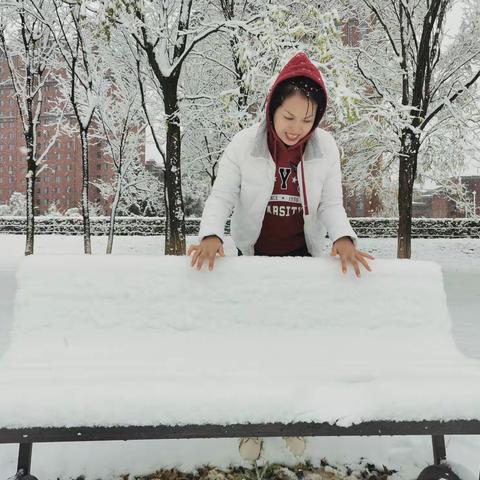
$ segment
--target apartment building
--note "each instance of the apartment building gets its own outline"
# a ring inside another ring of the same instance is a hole
[[[476,175],[470,176],[465,176],[460,176],[457,180],[462,184],[466,191],[466,209],[460,209],[453,200],[449,198],[441,188],[426,190],[419,190],[415,191],[413,205],[413,217],[443,218],[480,217],[480,176]]]
[[[61,213],[71,208],[81,208],[82,181],[83,177],[80,138],[78,134],[59,134],[38,171],[35,188],[35,210],[37,215],[45,214],[54,202]],[[25,144],[19,111],[5,58],[0,53],[0,204],[6,204],[14,192],[26,192],[26,167]],[[110,181],[115,173],[111,158],[105,154],[102,144],[92,140],[89,146],[89,175],[91,183],[99,180]],[[58,97],[58,89],[54,83],[50,83],[43,89],[45,113],[41,115],[40,133],[37,142],[37,158],[44,152],[55,134],[55,118],[48,114],[47,105]],[[89,201],[99,206],[100,211],[106,214],[110,213],[110,201],[102,198],[98,189],[90,183]],[[63,120],[75,124],[76,120],[71,116]],[[144,156],[144,148],[139,154]]]

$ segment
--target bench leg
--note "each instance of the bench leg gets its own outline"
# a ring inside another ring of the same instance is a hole
[[[433,456],[434,458],[434,465],[441,465],[442,461],[446,460],[446,452],[445,439],[443,435],[432,435]]]
[[[417,478],[417,480],[461,480],[452,470],[446,462],[446,452],[445,439],[443,435],[432,435],[432,443],[433,449],[434,465],[431,465],[424,468]]]
[[[15,480],[37,480],[35,476],[30,475],[31,462],[32,450],[32,443],[19,443],[19,450],[17,468],[17,473],[15,477],[14,476]]]

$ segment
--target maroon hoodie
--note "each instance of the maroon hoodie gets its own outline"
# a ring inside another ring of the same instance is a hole
[[[265,255],[283,255],[300,250],[307,250],[303,230],[303,210],[300,198],[297,171],[297,166],[302,169],[302,187],[304,200],[305,214],[308,215],[308,205],[303,172],[303,162],[301,162],[306,143],[314,132],[325,112],[325,105],[318,107],[323,108],[317,114],[310,133],[293,146],[288,146],[283,143],[276,133],[272,121],[269,117],[269,108],[273,93],[281,82],[294,77],[307,77],[316,82],[323,91],[326,99],[327,93],[323,79],[319,71],[311,62],[305,53],[301,52],[297,54],[287,63],[278,76],[269,93],[266,105],[267,137],[269,150],[276,165],[276,169],[274,189],[266,210],[260,234],[255,245],[256,252]]]

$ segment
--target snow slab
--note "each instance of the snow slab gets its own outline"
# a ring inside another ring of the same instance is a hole
[[[432,262],[375,259],[375,272],[358,278],[338,273],[338,262],[328,258],[275,258],[241,257],[218,259],[214,272],[192,270],[186,257],[45,255],[27,257],[19,261],[13,320],[5,333],[6,348],[0,349],[0,390],[9,394],[0,396],[0,427],[219,424],[265,422],[325,421],[345,425],[370,420],[439,420],[480,418],[480,363],[461,354],[453,342],[440,266]]]

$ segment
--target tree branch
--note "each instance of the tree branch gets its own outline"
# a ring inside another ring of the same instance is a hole
[[[429,115],[423,122],[420,127],[423,130],[430,121],[444,108],[447,103],[451,103],[455,101],[460,95],[477,81],[480,76],[480,69],[468,83],[467,83],[446,101],[444,102],[435,109]]]

